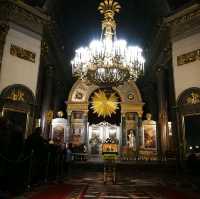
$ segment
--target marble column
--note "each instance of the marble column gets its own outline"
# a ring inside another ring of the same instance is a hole
[[[174,108],[173,106],[173,113],[172,122],[173,138],[175,142],[176,148],[176,155],[177,171],[181,171],[183,169],[184,165],[184,157],[183,155],[184,147],[183,147],[184,145],[180,131],[181,125],[182,125],[181,114],[179,109],[176,105]]]
[[[50,133],[50,131],[51,121],[48,121],[47,114],[49,111],[53,111],[53,93],[54,75],[54,71],[55,69],[53,65],[47,65],[45,68],[45,77],[44,90],[43,94],[42,111],[42,134],[45,139],[49,139]]]
[[[158,67],[156,73],[157,71],[157,85],[158,103],[158,152],[159,158],[160,160],[164,160],[166,159],[167,143],[167,130],[168,126],[167,107],[167,102],[165,90],[165,82],[164,78],[165,72],[163,67],[161,66],[162,67]]]
[[[84,113],[84,142],[88,149],[88,114],[86,113]]]
[[[72,141],[71,140],[71,124],[72,112],[67,112],[68,128],[68,142]]]
[[[121,116],[121,120],[122,134],[122,146],[126,146],[126,120],[125,113],[122,113]]]
[[[9,25],[5,23],[1,23],[0,26],[0,73],[1,71],[1,67],[3,55],[5,43],[6,41],[6,37],[8,33],[9,29]]]
[[[138,160],[139,154],[139,149],[140,142],[140,138],[139,134],[140,136],[139,127],[139,118],[137,113],[135,113],[135,118],[136,126],[135,131],[136,129],[136,160]]]
[[[138,157],[140,152],[140,147],[141,147],[143,143],[143,139],[142,124],[142,117],[140,114],[138,117],[138,131],[139,137],[138,152]]]

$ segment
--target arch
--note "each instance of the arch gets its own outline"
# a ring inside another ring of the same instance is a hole
[[[68,101],[68,103],[75,102],[80,103],[87,102],[92,93],[99,88],[99,87],[93,84],[88,83],[87,81],[81,80],[80,79],[76,81],[71,90],[69,94]],[[127,102],[140,103],[142,102],[142,98],[139,90],[137,86],[133,80],[126,82],[118,87],[113,87],[113,91],[114,90],[118,93],[121,98],[121,100],[123,103]]]
[[[177,102],[178,106],[193,105],[199,104],[200,102],[200,88],[196,87],[193,87],[189,88],[183,91],[179,96],[177,100]]]
[[[89,99],[92,93],[100,87],[90,83],[87,81],[78,79],[74,84],[69,94],[67,104],[67,109],[68,115],[71,115],[72,110],[73,111],[82,111],[85,113],[89,112],[88,111],[88,105]],[[143,112],[143,107],[144,103],[142,102],[142,98],[139,90],[137,86],[133,80],[131,80],[124,83],[124,84],[117,87],[116,87],[111,88],[118,93],[120,97],[121,103],[120,101],[121,109],[121,113],[123,114],[129,112],[136,112],[141,116]]]
[[[20,84],[13,84],[15,85],[10,85],[3,89],[0,96],[2,97],[0,98],[7,99],[11,99],[11,96],[13,92],[14,92],[14,93],[18,91],[19,92],[23,93],[23,100],[15,100],[18,101],[22,101],[29,104],[35,104],[35,97],[32,91],[27,86]]]

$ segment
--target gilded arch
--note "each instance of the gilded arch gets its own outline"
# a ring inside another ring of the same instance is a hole
[[[79,79],[75,83],[70,91],[67,103],[67,112],[69,116],[74,111],[79,111],[83,112],[87,115],[88,109],[88,104],[89,98],[92,93],[99,88],[99,87],[95,85]],[[141,116],[143,112],[143,107],[144,103],[142,102],[142,98],[139,90],[137,86],[133,80],[126,82],[118,87],[113,87],[113,91],[114,89],[119,95],[121,99],[121,113],[124,114],[130,112],[134,112],[138,113],[139,116]]]

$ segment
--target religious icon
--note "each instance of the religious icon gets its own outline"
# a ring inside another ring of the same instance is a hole
[[[99,151],[100,148],[100,144],[101,146],[102,141],[99,136],[100,135],[97,135],[94,131],[92,134],[91,140],[90,138],[89,143],[91,147],[91,154],[99,154],[100,150]]]
[[[135,135],[136,137],[135,132],[133,129],[130,129],[127,134],[127,143],[129,148],[135,150],[136,148],[136,140]]]
[[[56,126],[53,130],[53,142],[58,145],[62,145],[64,142],[64,127],[61,125]]]
[[[119,144],[119,140],[117,138],[116,132],[110,131],[109,133],[109,137],[111,141],[111,143],[115,144]]]
[[[151,119],[151,114],[148,113],[146,116],[147,118],[147,120],[143,121],[143,125],[144,137],[144,148],[153,149],[157,148],[156,147],[156,122],[152,120]]]
[[[76,128],[72,129],[72,144],[76,146],[82,145],[81,144],[82,130],[81,128]]]
[[[156,136],[155,138],[156,133],[155,132],[155,128],[149,127],[150,128],[145,128],[144,131],[144,144],[145,148],[156,148]]]

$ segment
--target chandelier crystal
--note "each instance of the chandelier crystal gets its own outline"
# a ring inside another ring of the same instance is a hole
[[[145,60],[142,54],[142,49],[137,46],[128,46],[126,40],[118,40],[116,36],[116,23],[114,17],[115,13],[119,13],[121,7],[118,2],[111,0],[104,0],[104,2],[101,2],[98,9],[104,16],[102,23],[102,34],[100,40],[96,40],[92,41],[88,47],[82,47],[76,50],[74,59],[71,61],[72,67],[73,76],[77,77],[84,80],[89,80],[90,82],[99,86],[118,86],[122,84],[126,81],[130,79],[136,80],[139,76],[143,74]]]

